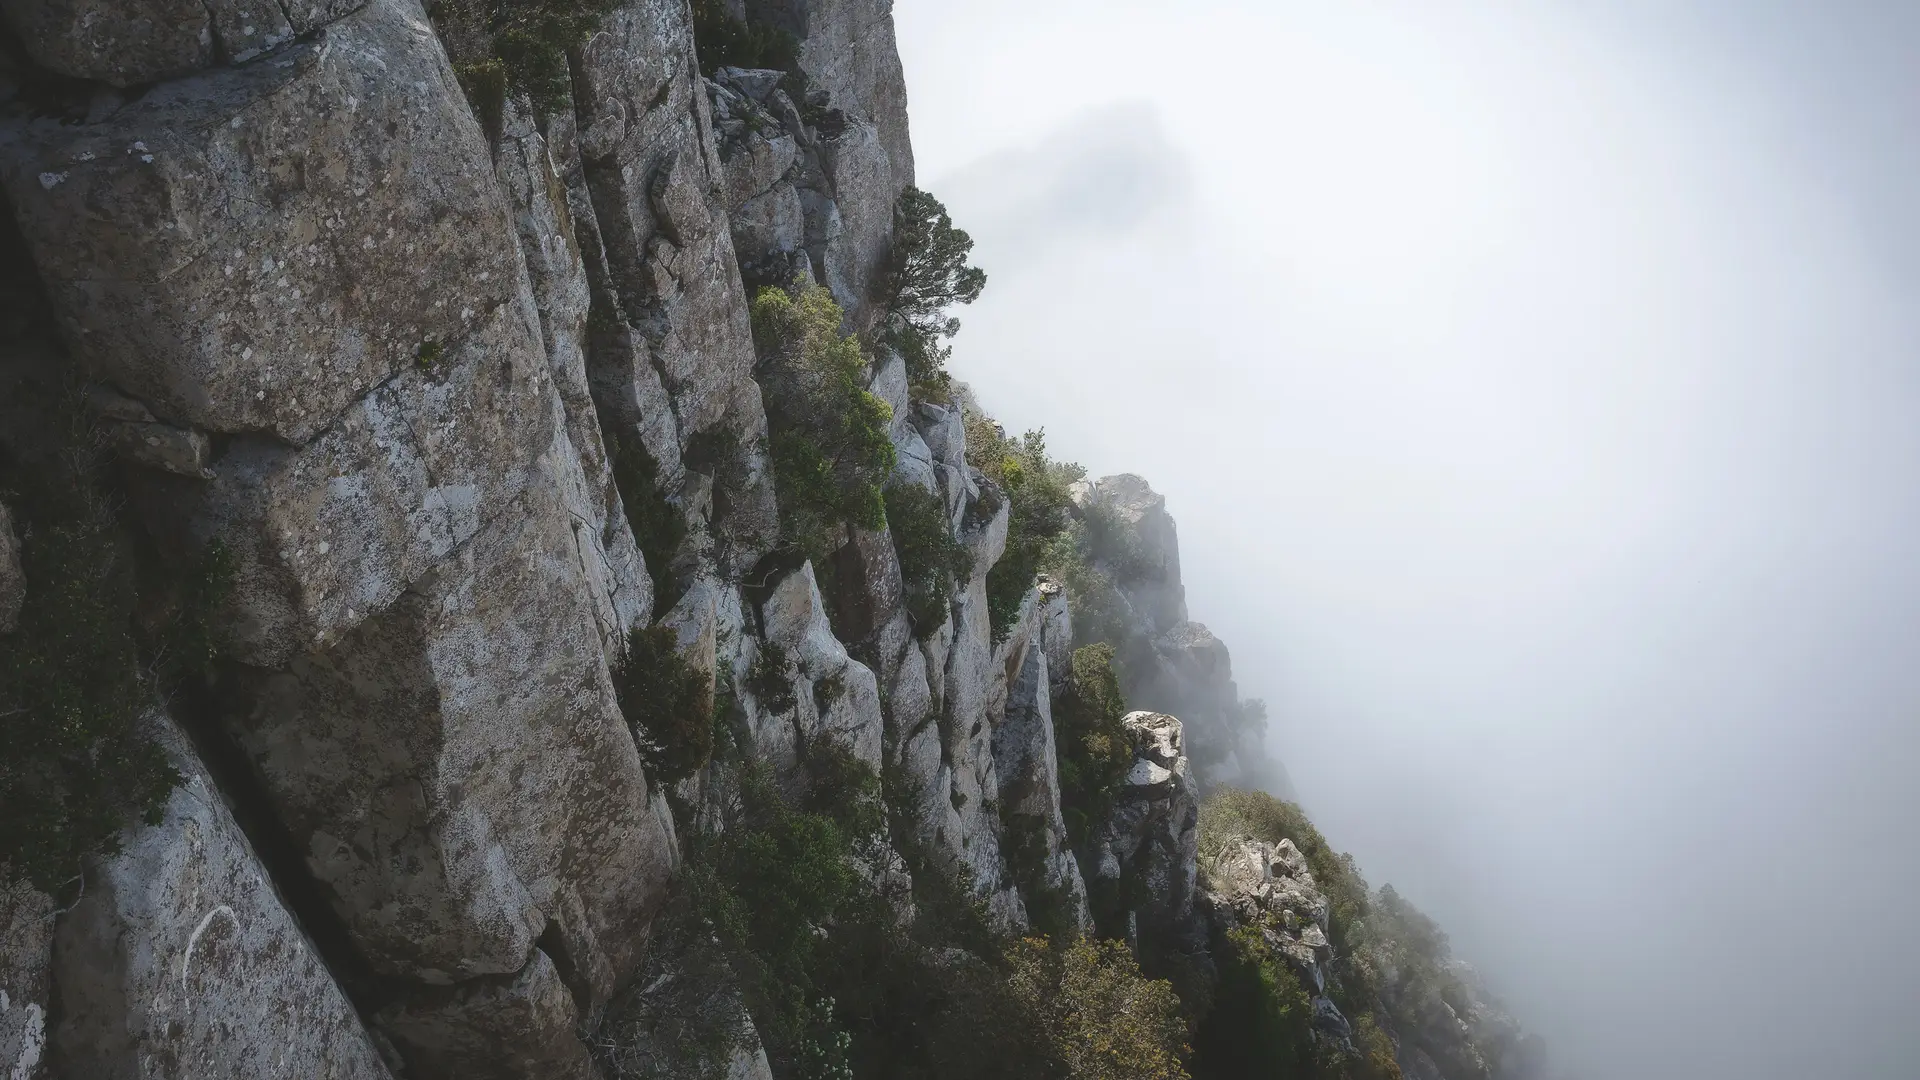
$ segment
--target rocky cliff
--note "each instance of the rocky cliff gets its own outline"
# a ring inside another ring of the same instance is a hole
[[[1205,992],[1230,923],[1285,911],[1283,951],[1309,973],[1333,961],[1321,902],[1284,852],[1252,839],[1202,865],[1199,800],[1217,784],[1286,785],[1265,749],[1261,708],[1237,698],[1224,645],[1186,615],[1172,518],[1142,480],[1118,476],[1073,489],[1073,517],[1098,532],[1079,581],[1007,576],[1025,503],[970,450],[970,397],[934,392],[888,340],[897,207],[915,177],[888,0],[441,4],[386,0],[6,0],[0,123],[6,342],[0,346],[0,709],[21,752],[5,769],[10,867],[0,945],[0,1054],[13,1077],[513,1077],[842,1075],[888,1024],[794,988],[861,926],[894,945],[858,954],[889,972],[907,961],[961,1012],[1009,935],[1112,933],[1147,957],[1183,957],[1177,986]],[[797,541],[789,438],[825,377],[765,332],[753,295],[822,287],[860,356],[852,400],[879,420],[887,512]],[[1072,694],[1076,649],[1111,641],[1129,714],[1097,813],[1083,822],[1054,714]],[[1406,1039],[1409,1076],[1486,1075],[1452,1047]],[[824,888],[838,906],[794,915],[804,933],[774,942],[772,906]],[[812,877],[767,878],[824,835],[853,841]],[[928,578],[902,522],[924,504],[946,566]],[[1352,1033],[1315,975],[1316,1014],[1335,1043]]]

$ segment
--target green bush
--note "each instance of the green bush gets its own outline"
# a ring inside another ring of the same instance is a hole
[[[491,136],[498,139],[505,98],[509,92],[527,93],[537,110],[548,112],[564,109],[571,98],[568,50],[584,42],[604,16],[619,6],[619,0],[434,0],[427,9],[476,113]]]
[[[888,404],[866,390],[867,360],[858,340],[840,332],[843,313],[826,288],[798,280],[790,289],[764,288],[752,303],[752,325],[759,356],[763,399],[769,419],[769,446],[780,504],[783,539],[813,559],[817,570],[836,546],[844,524],[877,530],[886,522],[882,485],[894,466],[894,450],[888,432],[892,414]]]
[[[974,244],[967,232],[955,228],[943,203],[928,193],[909,185],[899,196],[894,213],[893,236],[888,259],[877,284],[886,309],[881,338],[902,355],[916,398],[945,398],[949,384],[944,366],[951,350],[941,342],[957,333],[960,322],[948,313],[954,305],[974,303],[985,286],[985,272],[966,263]]]
[[[687,661],[678,650],[675,630],[662,626],[633,628],[628,637],[625,652],[611,671],[619,707],[633,731],[649,773],[660,784],[671,785],[696,773],[712,757],[715,740],[713,679]]]
[[[1305,856],[1317,886],[1329,899],[1331,937],[1336,951],[1347,952],[1362,942],[1370,906],[1368,887],[1351,855],[1335,851],[1298,805],[1263,792],[1223,786],[1215,789],[1202,804],[1198,822],[1200,863],[1204,867],[1233,835],[1246,835],[1272,844],[1286,838]]]
[[[936,632],[948,618],[955,582],[967,580],[972,571],[972,553],[954,537],[945,502],[939,495],[914,484],[889,485],[884,494],[889,528],[901,568],[906,608],[920,637],[924,638]]]
[[[79,873],[83,855],[117,851],[120,829],[135,818],[154,824],[179,776],[143,727],[143,715],[180,679],[204,673],[215,657],[212,613],[232,586],[233,561],[223,545],[211,545],[191,572],[161,591],[143,595],[132,549],[118,520],[116,501],[103,487],[99,437],[75,399],[51,402],[45,436],[58,444],[43,462],[8,462],[3,485],[17,518],[26,593],[17,631],[0,638],[0,738],[8,748],[0,763],[0,868],[56,895]]]
[[[1226,947],[1216,959],[1221,974],[1213,1008],[1198,1032],[1196,1073],[1204,1078],[1319,1076],[1317,1046],[1312,1029],[1313,1009],[1310,998],[1287,959],[1267,944],[1257,924],[1237,928],[1226,935]]]
[[[604,431],[613,479],[620,494],[624,512],[654,587],[654,610],[667,611],[678,601],[683,585],[673,566],[687,530],[684,514],[668,497],[660,481],[657,462],[637,439],[608,430]]]
[[[1024,1012],[1036,1019],[1060,1074],[1082,1080],[1186,1080],[1186,1024],[1170,983],[1145,979],[1124,943],[1077,941],[1060,945],[1040,938],[1015,942],[1007,951],[1008,991]]]
[[[769,641],[761,644],[747,677],[746,685],[761,708],[772,714],[784,713],[794,708],[797,703],[792,686],[793,672],[785,648],[778,643]]]
[[[1095,825],[1106,817],[1113,796],[1134,760],[1132,742],[1122,720],[1127,712],[1113,665],[1114,650],[1109,644],[1086,645],[1073,653],[1071,672],[1053,704],[1062,811],[1074,846],[1084,848]]]
[[[1005,553],[988,573],[987,586],[990,619],[994,641],[1005,640],[1044,561],[1071,527],[1073,507],[1069,493],[1070,485],[1086,474],[1079,465],[1052,461],[1047,455],[1043,431],[1032,431],[1017,439],[1006,438],[989,418],[971,408],[965,412],[967,459],[1004,492],[1009,504],[1009,525]]]
[[[1386,1014],[1379,972],[1392,966],[1422,986],[1443,976],[1438,964],[1421,950],[1444,949],[1444,936],[1386,888],[1376,903],[1350,855],[1335,851],[1298,806],[1262,792],[1219,787],[1202,804],[1199,822],[1199,846],[1202,871],[1230,838],[1241,834],[1270,843],[1289,839],[1306,858],[1316,886],[1328,898],[1334,959],[1329,968],[1328,994],[1353,1025],[1354,1055],[1309,1038],[1311,1016],[1299,1008],[1305,997],[1291,971],[1259,937],[1257,923],[1229,936],[1223,955],[1216,952],[1222,975],[1216,1002],[1199,1035],[1197,1077],[1242,1077],[1248,1061],[1288,1061],[1299,1075],[1317,1080],[1400,1080],[1392,1043],[1377,1018]],[[1398,920],[1405,919],[1410,930],[1399,929]]]

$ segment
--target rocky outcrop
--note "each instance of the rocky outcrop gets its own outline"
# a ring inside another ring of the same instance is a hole
[[[1295,798],[1284,764],[1271,758],[1266,747],[1265,704],[1240,698],[1227,647],[1203,624],[1189,620],[1180,570],[1177,529],[1162,497],[1137,475],[1123,474],[1074,485],[1071,495],[1089,530],[1095,571],[1108,586],[1101,599],[1107,606],[1093,632],[1111,639],[1119,655],[1125,696],[1133,706],[1176,714],[1183,720],[1194,770],[1203,786],[1224,783],[1270,790],[1285,798]]]
[[[1291,965],[1311,1000],[1315,1029],[1333,1040],[1343,1042],[1351,1036],[1351,1025],[1328,995],[1331,982],[1330,906],[1327,898],[1316,886],[1305,857],[1289,839],[1272,844],[1244,836],[1228,838],[1206,867],[1215,937],[1241,926],[1255,928],[1270,949]]]
[[[1134,760],[1105,820],[1101,822],[1082,858],[1089,871],[1089,887],[1099,896],[1095,910],[1110,931],[1137,942],[1142,935],[1183,936],[1193,913],[1197,865],[1199,793],[1185,749],[1183,724],[1170,715],[1136,710],[1122,721],[1133,742]]]

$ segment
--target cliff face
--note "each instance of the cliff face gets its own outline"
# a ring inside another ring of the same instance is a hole
[[[1198,798],[1216,782],[1285,782],[1263,752],[1262,719],[1234,690],[1225,647],[1186,615],[1172,518],[1138,477],[1110,477],[1075,494],[1081,510],[1111,524],[1125,558],[1095,568],[1110,583],[1128,699],[1135,760],[1111,812],[1077,853],[1064,818],[1054,705],[1076,641],[1075,612],[1058,583],[1029,587],[1010,626],[994,626],[987,579],[1008,544],[1009,499],[969,461],[961,406],[914,400],[902,359],[879,350],[868,389],[888,406],[894,484],[927,492],[968,567],[932,624],[909,613],[897,546],[887,531],[848,527],[811,560],[783,545],[764,378],[749,312],[750,289],[810,278],[832,291],[854,333],[877,327],[896,200],[914,179],[904,88],[887,0],[752,0],[729,14],[794,35],[799,73],[723,67],[703,76],[684,0],[610,4],[564,52],[561,95],[510,88],[489,108],[416,0],[65,0],[0,3],[12,37],[1,93],[0,178],[19,233],[9,238],[3,460],[25,476],[62,451],[58,414],[109,462],[113,539],[145,580],[169,582],[216,551],[224,568],[193,679],[145,681],[139,724],[180,782],[69,881],[9,886],[0,951],[0,1052],[13,1077],[591,1077],[638,1059],[655,1075],[694,1075],[655,1034],[656,994],[692,961],[662,944],[674,881],[694,841],[735,807],[750,767],[799,798],[832,748],[887,779],[889,844],[862,857],[876,888],[912,874],[960,883],[1001,933],[1028,929],[1043,908],[1072,931],[1092,928],[1088,883],[1145,882],[1124,917],[1203,959],[1212,936],[1196,856]],[[713,699],[736,760],[669,776],[622,693],[635,631],[659,626]],[[37,589],[31,540],[55,527],[26,494],[0,491],[1,647],[24,649],[19,613]],[[701,1010],[734,1018],[728,1075],[769,1075],[745,1012],[719,975]]]

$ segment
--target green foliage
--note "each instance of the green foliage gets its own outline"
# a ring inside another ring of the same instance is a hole
[[[1170,987],[1143,979],[1123,948],[1023,943],[1011,951],[992,932],[962,868],[951,868],[916,838],[910,821],[922,795],[894,773],[885,784],[844,746],[825,740],[803,748],[804,781],[798,801],[788,803],[763,767],[749,765],[737,774],[738,797],[724,802],[719,829],[695,834],[665,920],[660,946],[689,981],[685,1001],[638,1011],[622,1001],[611,1017],[601,1059],[632,1058],[645,1033],[697,1051],[699,1061],[719,1061],[728,1033],[704,987],[737,983],[780,1077],[906,1080],[1029,1080],[1179,1077],[1184,1034]],[[902,924],[896,905],[870,874],[889,858],[888,832],[914,882],[914,919]],[[618,1079],[650,1074],[634,1065],[608,1071]],[[720,962],[697,959],[706,942],[714,942]]]
[[[1220,982],[1213,1009],[1199,1031],[1197,1073],[1203,1077],[1271,1077],[1318,1076],[1316,1044],[1312,1031],[1313,1010],[1309,996],[1284,956],[1268,944],[1258,925],[1246,925],[1229,932],[1223,954],[1219,956]]]
[[[619,707],[633,731],[651,778],[669,786],[696,773],[712,756],[715,740],[714,700],[712,678],[688,662],[678,651],[676,632],[669,627],[635,627],[628,635],[626,650],[611,672]]]
[[[1335,851],[1298,805],[1262,792],[1223,786],[1215,789],[1202,804],[1199,822],[1200,865],[1205,866],[1232,836],[1244,835],[1273,844],[1287,838],[1306,857],[1317,886],[1329,899],[1331,939],[1337,952],[1347,952],[1360,943],[1365,933],[1364,923],[1370,908],[1368,886],[1350,855]]]
[[[775,642],[766,642],[761,644],[745,683],[762,709],[773,714],[785,713],[795,707],[796,702],[792,685],[793,673],[784,647]]]
[[[1105,818],[1113,797],[1133,760],[1133,745],[1123,723],[1126,710],[1113,664],[1115,650],[1105,643],[1085,646],[1073,652],[1071,672],[1053,705],[1062,809],[1070,838],[1077,848],[1087,844],[1092,826]]]
[[[618,0],[436,0],[427,8],[477,114],[492,137],[498,138],[505,99],[509,92],[527,93],[537,110],[549,112],[567,108],[571,86],[567,52],[583,43],[606,15],[618,6]]]
[[[1145,979],[1125,945],[1112,941],[1058,944],[1042,939],[1028,939],[1014,943],[1007,951],[1008,990],[1023,1012],[1037,1020],[1050,1054],[1066,1076],[1088,1080],[1186,1080],[1186,1026],[1170,983]]]
[[[1007,439],[990,419],[970,408],[965,415],[968,463],[978,468],[1004,492],[1009,504],[1008,538],[1003,556],[988,573],[987,584],[990,621],[995,642],[1005,639],[1040,568],[1074,522],[1069,486],[1086,475],[1079,465],[1052,461],[1047,455],[1043,431],[1032,431],[1017,439]]]
[[[1048,862],[1051,846],[1045,819],[1035,814],[1004,814],[1002,818],[1001,852],[1006,861],[1010,876],[1024,903],[1029,924],[1034,933],[1058,941],[1067,941],[1079,935],[1072,892],[1048,880]]]
[[[144,667],[135,632],[135,612],[142,604],[132,553],[124,539],[113,500],[102,490],[96,435],[76,405],[49,428],[65,443],[45,466],[9,468],[10,500],[18,515],[26,593],[18,630],[0,639],[0,737],[8,749],[0,761],[0,867],[55,894],[78,873],[83,855],[117,851],[119,830],[135,817],[154,824],[179,776],[143,728],[143,718],[170,676],[202,672],[213,656],[210,613],[232,584],[232,561],[224,546],[210,546],[170,607],[163,605],[150,634],[160,670]]]
[[[803,83],[799,61],[799,42],[792,33],[758,20],[742,20],[731,15],[722,0],[693,0],[692,9],[695,46],[702,73],[710,77],[720,66],[785,71]]]
[[[837,544],[840,527],[847,524],[877,531],[886,521],[882,484],[894,466],[894,450],[888,432],[892,409],[866,389],[867,361],[858,339],[839,332],[843,313],[826,288],[799,280],[790,289],[764,288],[752,304],[752,325],[759,355],[763,399],[769,419],[769,439],[784,540],[808,555],[818,568]]]
[[[978,298],[986,281],[985,272],[966,263],[974,244],[967,232],[955,228],[946,207],[932,195],[909,185],[896,201],[892,244],[878,287],[887,311],[881,338],[901,354],[917,397],[944,397],[949,383],[943,366],[951,351],[941,342],[957,333],[960,323],[947,312],[956,304],[970,304]]]
[[[965,580],[972,572],[972,553],[954,537],[944,500],[937,494],[912,483],[889,486],[885,491],[887,520],[902,572],[906,607],[921,638],[932,635],[947,619],[956,580]]]
[[[680,508],[670,501],[659,479],[658,463],[636,439],[607,430],[605,434],[612,472],[625,514],[654,586],[654,609],[666,611],[678,600],[682,586],[673,563],[686,534],[686,520]]]
[[[1327,1043],[1310,1039],[1310,1009],[1293,973],[1252,924],[1229,935],[1224,953],[1216,952],[1222,975],[1215,1006],[1199,1032],[1197,1076],[1226,1078],[1261,1074],[1247,1071],[1249,1062],[1286,1062],[1293,1071],[1271,1075],[1297,1075],[1318,1080],[1400,1080],[1392,1042],[1377,1020],[1383,1009],[1379,973],[1386,964],[1418,967],[1419,959],[1396,943],[1402,938],[1419,943],[1411,951],[1445,945],[1439,930],[1385,889],[1376,903],[1349,855],[1335,851],[1298,806],[1262,792],[1217,787],[1202,805],[1199,823],[1200,862],[1203,870],[1232,837],[1244,835],[1273,844],[1288,839],[1305,855],[1317,887],[1328,897],[1334,950],[1329,995],[1353,1024],[1355,1054],[1334,1051]],[[1414,930],[1404,932],[1388,923],[1403,916]]]

